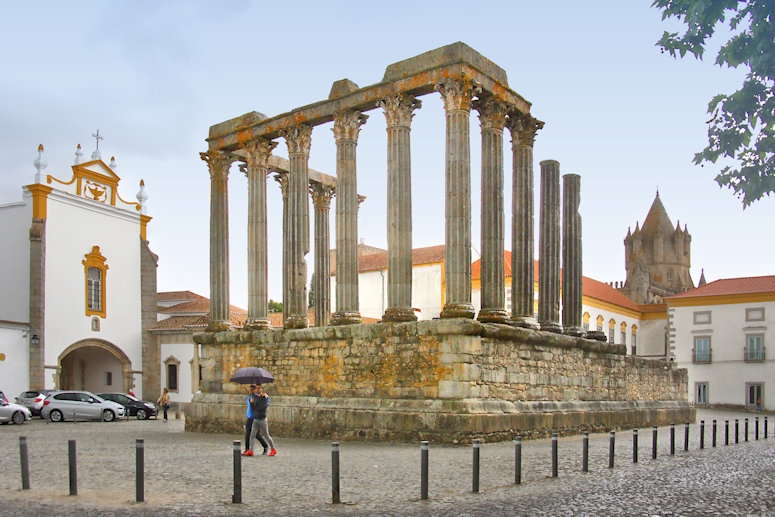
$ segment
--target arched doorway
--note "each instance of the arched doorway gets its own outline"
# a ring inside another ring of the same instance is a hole
[[[125,392],[130,390],[133,384],[131,362],[121,349],[107,341],[95,339],[86,339],[74,343],[61,353],[58,359],[58,378],[56,384],[58,389],[69,389],[84,390],[94,392],[106,392],[110,391]]]

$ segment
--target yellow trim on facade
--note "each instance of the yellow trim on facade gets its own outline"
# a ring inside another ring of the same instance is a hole
[[[35,219],[45,220],[47,216],[47,197],[53,190],[53,188],[40,184],[36,183],[27,186],[28,191],[32,194],[32,217]]]
[[[594,298],[583,296],[582,299],[582,303],[587,306],[620,314],[637,319],[641,319],[642,313],[639,311],[633,310],[622,306],[607,302]]]
[[[106,263],[106,258],[101,254],[99,246],[93,246],[92,251],[84,256],[86,257],[82,262],[84,269],[85,291],[85,312],[86,316],[99,316],[106,319],[106,278],[109,267]],[[101,304],[100,310],[96,311],[89,308],[89,282],[88,273],[90,268],[94,268],[99,269],[102,273],[100,288]]]
[[[665,300],[670,307],[686,307],[693,306],[716,305],[771,302],[775,301],[775,292],[764,292],[762,293],[751,293],[693,297],[671,299]]]
[[[146,237],[147,233],[147,224],[151,221],[152,217],[145,215],[140,215],[140,235],[142,240],[145,241],[148,239]]]
[[[658,320],[667,318],[667,311],[663,312],[655,312],[643,313],[641,317],[641,321]]]

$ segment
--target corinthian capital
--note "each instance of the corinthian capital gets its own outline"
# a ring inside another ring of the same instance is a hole
[[[361,126],[368,120],[368,115],[362,113],[356,110],[344,110],[334,113],[334,125],[332,129],[337,142],[345,140],[357,141]]]
[[[479,115],[480,123],[482,130],[489,129],[501,130],[504,128],[508,111],[507,106],[502,102],[492,97],[486,97],[484,98],[479,98],[473,101],[473,107],[478,111]]]
[[[274,177],[275,181],[279,184],[281,190],[282,198],[287,200],[288,194],[288,172],[283,172],[281,173],[277,172]]]
[[[450,78],[441,81],[435,85],[435,89],[442,95],[444,106],[446,111],[459,110],[470,111],[473,98],[481,91],[481,87],[469,79],[465,78],[454,79]]]
[[[414,116],[413,111],[421,107],[421,100],[403,92],[395,95],[387,97],[377,102],[378,106],[383,108],[388,127],[397,126],[404,126],[409,127]]]
[[[512,136],[512,146],[524,146],[533,147],[534,142],[537,131],[543,128],[544,122],[540,121],[528,114],[517,114],[515,115],[509,115],[507,124]]]
[[[316,182],[310,182],[309,189],[313,200],[314,206],[316,210],[328,210],[330,207],[330,203],[335,194],[335,188],[331,186]]]
[[[224,178],[228,176],[229,169],[233,160],[232,153],[213,150],[208,150],[210,151],[200,153],[201,159],[207,163],[211,178],[212,179],[219,177]]]
[[[281,131],[281,135],[285,138],[287,145],[289,154],[300,154],[309,155],[311,144],[311,140],[312,126],[301,124]]]
[[[245,150],[247,160],[247,164],[250,171],[255,171],[261,169],[267,170],[269,159],[278,143],[264,138],[256,138],[243,143],[241,147]]]

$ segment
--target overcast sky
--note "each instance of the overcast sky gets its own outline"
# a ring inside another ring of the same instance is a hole
[[[692,156],[706,145],[707,104],[713,95],[737,90],[744,72],[713,66],[714,47],[704,61],[671,58],[654,45],[664,30],[681,28],[663,21],[649,0],[436,2],[301,1],[65,1],[4,2],[0,25],[0,204],[21,200],[21,185],[33,182],[37,145],[45,144],[49,175],[69,180],[76,146],[80,142],[87,158],[95,148],[92,133],[100,129],[103,159],[117,158],[121,197],[133,201],[141,178],[147,187],[150,247],[159,255],[158,290],[190,290],[209,297],[209,172],[200,157],[210,126],[254,110],[272,116],[327,98],[333,82],[346,77],[362,87],[380,82],[387,65],[457,41],[463,41],[507,71],[510,88],[532,103],[532,114],[547,123],[534,142],[536,186],[540,160],[559,160],[561,173],[581,174],[584,274],[604,282],[625,280],[623,240],[629,228],[642,223],[658,191],[673,224],[687,225],[692,237],[692,276],[696,284],[703,267],[707,279],[774,274],[772,229],[775,199],[765,198],[744,211],[740,201],[713,181],[718,167],[692,165]],[[424,96],[412,123],[413,247],[444,244],[444,110],[438,93]],[[382,110],[372,110],[360,136],[358,150],[358,190],[367,197],[360,210],[359,235],[367,244],[386,248],[386,132]],[[230,175],[231,303],[247,308],[246,239],[246,179],[234,166]],[[281,300],[281,198],[276,182],[269,180],[270,298]],[[335,175],[335,143],[328,124],[313,129],[310,167]],[[479,123],[474,111],[471,118],[473,243],[479,249]],[[510,138],[504,137],[507,191],[511,184]],[[281,138],[275,153],[288,156]]]

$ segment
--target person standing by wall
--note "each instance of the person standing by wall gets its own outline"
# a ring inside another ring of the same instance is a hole
[[[167,423],[168,417],[168,412],[170,400],[170,396],[168,390],[168,388],[164,388],[162,393],[156,402],[158,406],[162,407],[163,411],[163,421]]]
[[[274,446],[273,440],[270,435],[268,429],[268,424],[266,412],[270,402],[270,397],[264,391],[262,385],[257,385],[255,389],[255,396],[250,398],[250,402],[252,406],[254,418],[252,434],[261,440],[262,436],[268,444],[269,448],[268,453],[269,456],[274,456],[278,453]],[[263,454],[267,454],[267,443],[262,442],[264,449]]]

